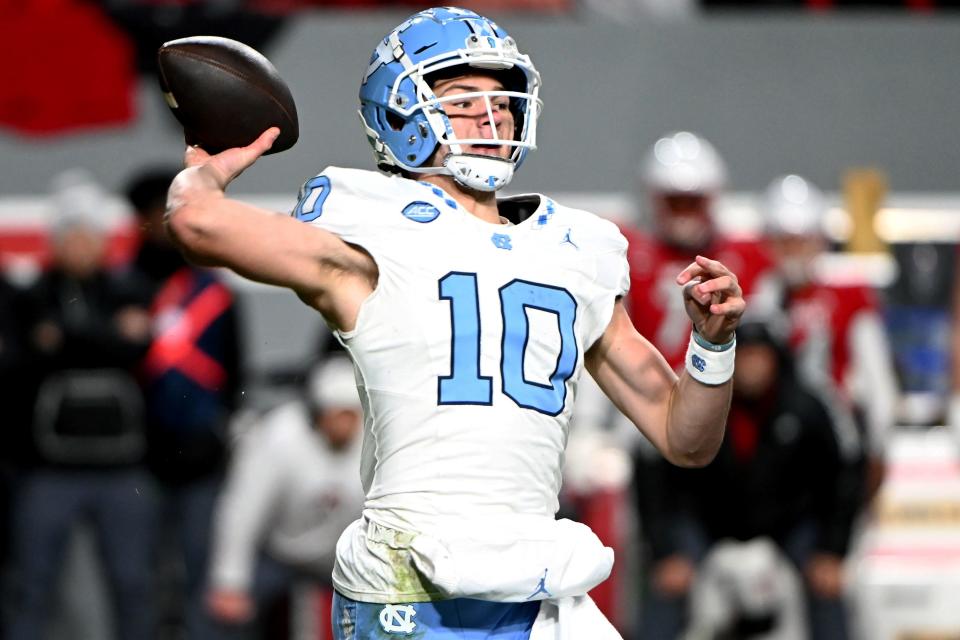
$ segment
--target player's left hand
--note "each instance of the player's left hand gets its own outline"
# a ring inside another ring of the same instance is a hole
[[[746,306],[736,275],[720,262],[698,255],[693,262],[676,277],[677,284],[682,285],[685,309],[696,329],[705,339],[714,344],[724,344],[733,339],[735,330]]]

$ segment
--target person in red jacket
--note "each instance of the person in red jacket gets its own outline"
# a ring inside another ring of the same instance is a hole
[[[145,416],[147,435],[147,464],[160,489],[164,523],[176,544],[176,549],[161,548],[183,565],[183,585],[163,583],[161,588],[177,592],[183,598],[172,597],[173,610],[164,613],[182,622],[186,637],[192,640],[211,638],[217,632],[215,619],[208,615],[204,604],[205,580],[211,534],[212,516],[227,468],[226,427],[240,402],[243,367],[241,351],[242,328],[238,301],[217,272],[188,264],[166,236],[163,220],[167,190],[176,172],[163,167],[140,169],[129,180],[126,194],[138,218],[143,240],[132,266],[147,278],[152,341],[139,366],[145,397]]]
[[[628,257],[631,281],[628,302],[630,317],[637,330],[662,353],[672,368],[679,370],[683,365],[690,326],[682,302],[675,301],[669,294],[677,268],[690,263],[698,255],[715,255],[736,273],[745,298],[751,299],[758,291],[772,289],[763,283],[774,276],[773,263],[760,240],[730,238],[719,233],[715,219],[717,201],[727,184],[727,166],[712,144],[699,135],[687,130],[665,134],[650,148],[639,167],[639,185],[646,198],[647,229],[622,229],[629,242]],[[672,620],[654,619],[648,613],[653,605],[686,593],[692,584],[693,574],[686,565],[651,554],[645,598],[646,606],[640,624],[643,638],[668,637],[679,630],[680,619],[675,615]],[[655,460],[651,448],[642,446],[635,457],[634,472],[645,549],[649,552],[655,547],[648,525],[656,519],[657,500],[649,489],[666,483],[665,467]]]
[[[843,593],[843,563],[857,506],[859,469],[845,456],[830,412],[817,391],[809,388],[800,380],[779,318],[752,319],[738,329],[734,392],[725,438],[717,457],[703,469],[682,469],[657,461],[667,482],[653,486],[638,486],[642,498],[654,504],[645,523],[651,552],[661,570],[648,597],[640,637],[646,640],[675,638],[683,624],[692,586],[703,578],[708,552],[732,541],[768,540],[790,560],[806,588],[807,624],[813,640],[841,640],[848,637]],[[780,630],[776,637],[803,637],[781,627],[779,617],[786,609],[784,586],[769,573],[765,587],[769,610],[739,612],[740,634],[695,637],[761,637],[760,631]],[[727,595],[734,593],[734,584],[725,585]]]
[[[876,492],[883,478],[885,448],[894,425],[898,390],[891,349],[876,293],[865,284],[835,282],[823,267],[822,258],[828,247],[823,221],[826,213],[825,199],[817,187],[797,174],[777,177],[768,188],[764,203],[765,230],[781,277],[782,289],[777,297],[789,318],[791,347],[797,357],[799,370],[804,381],[833,399],[833,409],[844,434],[847,449],[859,447],[865,461],[865,493],[868,499]]]
[[[622,229],[629,242],[628,257],[631,281],[629,304],[631,318],[638,331],[656,346],[675,370],[682,365],[691,328],[682,304],[668,293],[674,285],[674,274],[698,255],[714,256],[736,273],[745,297],[760,289],[765,276],[771,273],[772,263],[761,243],[750,239],[732,239],[719,234],[714,219],[717,200],[727,183],[727,170],[724,162],[711,143],[697,134],[681,130],[661,137],[648,152],[639,169],[640,185],[648,198],[649,230]]]

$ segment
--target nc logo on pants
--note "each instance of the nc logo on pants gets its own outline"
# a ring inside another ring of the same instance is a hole
[[[416,614],[414,607],[410,605],[398,605],[386,604],[379,614],[379,621],[384,631],[388,633],[393,633],[412,634],[416,628],[416,624],[412,619]]]

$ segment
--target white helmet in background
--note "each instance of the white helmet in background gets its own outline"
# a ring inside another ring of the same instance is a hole
[[[640,169],[640,180],[648,191],[675,193],[716,193],[725,187],[727,179],[726,166],[714,147],[706,139],[687,131],[681,131],[668,134],[660,138],[649,151]]]
[[[647,196],[650,208],[652,229],[660,241],[690,254],[705,251],[714,239],[714,206],[716,197],[726,185],[726,166],[713,146],[698,135],[685,131],[664,135],[651,147],[640,167],[639,181]]]
[[[813,184],[799,175],[791,174],[778,177],[771,182],[766,191],[763,210],[765,232],[771,237],[788,236],[824,236],[824,220],[827,209],[823,193]]]
[[[350,359],[344,356],[332,355],[323,362],[315,366],[310,373],[307,383],[307,398],[312,405],[324,410],[331,409],[354,409],[358,411],[362,410],[361,402],[357,388],[354,368]]]

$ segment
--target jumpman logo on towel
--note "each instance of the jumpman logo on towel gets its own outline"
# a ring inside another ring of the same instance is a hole
[[[548,569],[545,569],[543,577],[541,578],[537,587],[535,591],[531,595],[526,598],[527,601],[542,593],[548,597],[552,597],[552,594],[546,589],[545,585]]]

